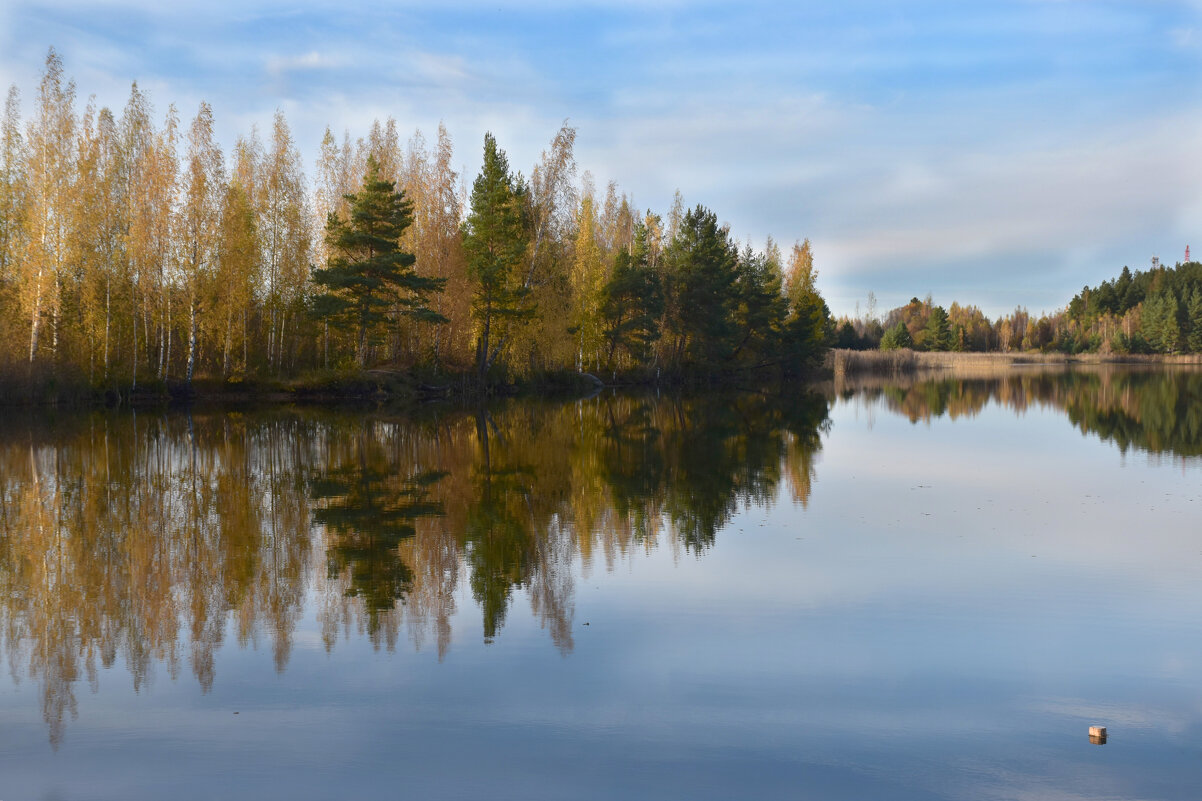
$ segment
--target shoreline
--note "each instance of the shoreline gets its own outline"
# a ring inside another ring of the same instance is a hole
[[[436,404],[467,405],[510,398],[529,398],[570,401],[589,398],[607,390],[621,391],[662,390],[689,392],[761,387],[766,384],[782,383],[780,379],[764,382],[751,373],[736,371],[706,373],[686,371],[660,374],[645,369],[606,375],[606,381],[589,372],[551,371],[512,381],[499,381],[482,387],[469,372],[434,375],[418,370],[395,368],[372,368],[338,373],[311,373],[292,377],[239,379],[197,378],[190,383],[179,380],[141,382],[135,389],[116,385],[100,386],[52,375],[35,375],[16,380],[0,374],[0,408],[69,410],[133,408],[303,405],[307,406],[368,404],[418,408]],[[829,371],[820,369],[810,374],[786,377],[783,383],[811,385],[829,378]]]
[[[835,377],[869,374],[905,376],[920,373],[940,373],[952,376],[977,376],[997,374],[1018,367],[1051,367],[1066,368],[1084,365],[1167,366],[1202,366],[1202,354],[1109,354],[1087,353],[1072,355],[1058,353],[1024,352],[958,352],[948,351],[930,352],[901,349],[885,351],[867,350],[831,349],[823,366]]]
[[[461,405],[515,397],[570,400],[586,399],[606,390],[621,391],[658,390],[698,392],[794,385],[821,391],[828,386],[944,378],[998,378],[1020,370],[1068,370],[1081,367],[1202,367],[1202,354],[1165,355],[1125,354],[995,353],[925,352],[902,349],[891,351],[831,349],[820,368],[805,375],[760,377],[748,372],[680,373],[655,374],[648,371],[621,372],[605,380],[587,372],[555,371],[510,383],[496,383],[482,389],[467,372],[433,376],[420,371],[392,368],[374,368],[355,372],[307,374],[290,378],[221,379],[200,377],[189,383],[177,380],[145,382],[132,391],[127,387],[100,387],[59,377],[35,376],[26,381],[0,380],[0,408],[92,409],[173,407],[373,404],[378,405],[422,407],[437,404]]]

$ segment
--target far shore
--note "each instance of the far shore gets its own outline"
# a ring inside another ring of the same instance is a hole
[[[930,352],[899,349],[886,351],[835,349],[828,353],[825,365],[836,377],[866,374],[879,375],[909,375],[917,373],[942,373],[952,376],[989,376],[1015,368],[1035,366],[1068,367],[1075,365],[1089,365],[1112,364],[1155,366],[1168,365],[1202,365],[1202,354],[1116,354],[1084,353],[1072,355],[1058,353],[1026,352]]]
[[[828,352],[824,366],[830,377],[819,385],[820,391],[839,394],[846,392],[901,384],[909,386],[917,382],[944,379],[997,379],[1024,372],[1028,373],[1082,369],[1099,370],[1140,368],[1155,369],[1166,367],[1202,368],[1202,354],[1165,355],[1084,353],[1075,355],[1033,352],[986,353],[968,352],[925,352],[902,349],[888,351],[836,349]]]

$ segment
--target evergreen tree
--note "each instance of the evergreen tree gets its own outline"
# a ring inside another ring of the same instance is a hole
[[[1141,316],[1140,333],[1154,351],[1164,353],[1170,353],[1179,349],[1181,334],[1180,324],[1178,318],[1178,302],[1172,291],[1164,288],[1149,295],[1144,303]]]
[[[499,149],[491,132],[485,135],[483,166],[473,185],[470,212],[463,226],[463,242],[470,276],[475,286],[472,301],[472,314],[478,325],[476,352],[478,374],[482,384],[504,345],[504,336],[494,337],[494,326],[501,322],[525,319],[533,315],[533,306],[529,303],[530,289],[523,283],[520,268],[524,260],[528,243],[528,233],[524,213],[524,187],[511,176],[505,152]]]
[[[729,240],[727,230],[717,224],[716,214],[700,205],[684,214],[679,230],[666,255],[670,265],[677,317],[675,321],[678,338],[676,358],[687,356],[693,363],[716,365],[726,360],[734,348],[734,338],[737,331],[734,319],[738,259],[735,247]]]
[[[770,356],[779,346],[788,305],[783,294],[783,279],[780,264],[767,254],[756,254],[748,246],[739,260],[736,285],[737,299],[734,318],[739,332],[739,339],[733,355],[755,362]]]
[[[954,343],[947,313],[941,306],[933,306],[927,320],[926,329],[925,346],[928,351],[943,351],[950,350]]]
[[[880,350],[889,350],[905,348],[909,348],[913,344],[912,339],[906,326],[904,321],[899,321],[896,325],[886,331],[881,339],[880,346]]]
[[[851,320],[844,319],[837,327],[836,334],[835,347],[842,349],[859,349],[860,344],[860,340],[854,325]]]
[[[645,363],[649,357],[651,344],[660,337],[659,321],[664,309],[663,290],[659,275],[649,264],[648,251],[648,232],[645,224],[637,223],[635,230],[633,248],[629,251],[622,249],[615,256],[613,274],[604,289],[601,313],[603,320],[603,332],[608,349],[608,361],[612,366],[619,347],[625,350],[636,363]]]
[[[387,319],[387,310],[394,304],[407,316],[428,321],[444,319],[426,305],[430,294],[443,288],[443,280],[418,275],[414,269],[415,256],[400,250],[399,239],[412,221],[412,205],[394,183],[381,177],[378,163],[369,156],[361,192],[346,197],[351,207],[348,220],[333,214],[328,218],[326,240],[330,253],[328,267],[314,271],[312,280],[329,291],[314,299],[314,308],[325,314],[337,327],[357,330],[357,359],[360,366],[366,366],[370,346],[381,323]]]
[[[1186,340],[1186,344],[1189,351],[1197,353],[1202,352],[1202,286],[1196,284],[1190,292],[1186,306],[1186,316],[1189,327],[1189,332]]]

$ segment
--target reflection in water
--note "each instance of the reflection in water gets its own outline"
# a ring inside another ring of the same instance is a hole
[[[215,682],[215,654],[231,631],[241,646],[269,640],[277,671],[287,667],[295,628],[313,596],[327,649],[354,633],[392,650],[404,629],[417,647],[433,639],[441,657],[450,645],[456,590],[464,580],[482,611],[485,641],[497,638],[519,590],[556,646],[571,651],[575,574],[601,561],[608,569],[632,550],[662,546],[701,555],[740,506],[773,500],[783,476],[795,500],[806,503],[828,405],[818,396],[743,395],[706,401],[608,397],[562,406],[527,404],[413,420],[331,411],[236,414],[97,415],[6,428],[0,441],[0,630],[12,674],[39,682],[51,742],[60,742],[66,720],[76,714],[76,686],[85,676],[95,691],[99,668],[124,663],[136,689],[150,681],[157,665],[175,679],[186,663],[206,692]]]
[[[216,655],[228,636],[242,646],[268,644],[278,671],[287,667],[298,622],[315,616],[327,650],[354,636],[391,651],[405,634],[418,649],[431,644],[441,658],[450,646],[457,601],[468,593],[481,612],[484,641],[500,637],[517,598],[523,597],[555,646],[572,651],[576,580],[593,569],[611,569],[631,554],[663,548],[680,555],[702,556],[742,505],[771,503],[784,490],[806,505],[827,421],[827,402],[815,394],[791,397],[745,394],[707,399],[601,398],[565,405],[514,403],[489,410],[429,413],[418,419],[327,410],[147,415],[102,414],[8,425],[0,435],[0,634],[13,678],[37,682],[51,742],[58,743],[76,710],[76,689],[85,679],[95,691],[101,670],[122,663],[138,690],[164,669],[172,679],[189,670],[206,692],[215,684]],[[858,392],[914,420],[975,414],[991,401],[1019,411],[1037,404],[1063,409],[1073,424],[1120,447],[1192,458],[1202,453],[1202,372],[1093,370],[1067,373],[1016,373],[1001,379],[865,386]]]
[[[1107,367],[1100,369],[1053,372],[1012,373],[1002,378],[925,380],[906,383],[880,383],[844,388],[842,394],[868,401],[882,398],[888,407],[915,422],[946,415],[952,418],[976,414],[992,401],[1021,413],[1033,404],[1061,409],[1083,433],[1098,435],[1103,441],[1113,442],[1124,454],[1130,449],[1160,455],[1195,457],[1202,455],[1202,372],[1188,369],[1152,370]]]

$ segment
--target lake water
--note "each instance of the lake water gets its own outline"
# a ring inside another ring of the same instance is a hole
[[[0,637],[7,669],[0,678],[0,799],[322,799],[360,797],[432,799],[1197,799],[1202,784],[1202,373],[1102,370],[973,381],[874,383],[811,394],[752,394],[699,398],[608,396],[567,404],[515,402],[478,412],[436,408],[408,417],[379,410],[289,409],[33,416],[8,411],[0,433]],[[1090,744],[1092,724],[1108,726],[1108,742]]]

